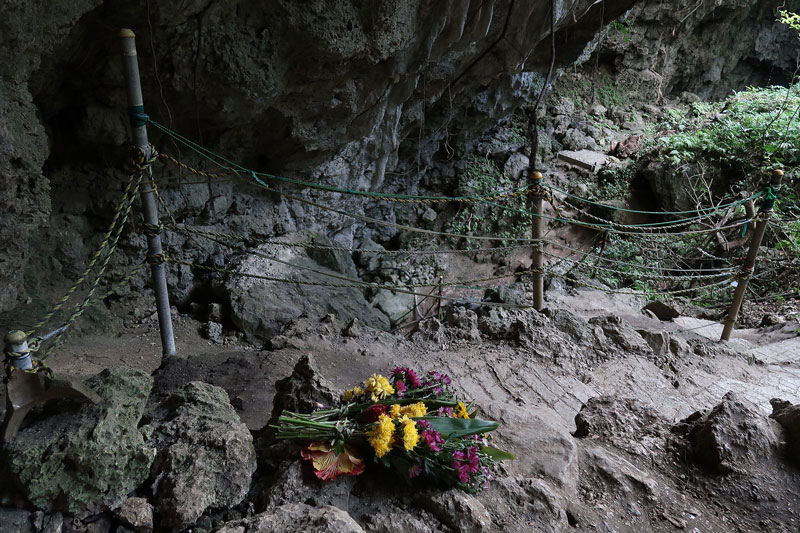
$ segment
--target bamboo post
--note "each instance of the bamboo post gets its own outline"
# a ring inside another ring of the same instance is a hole
[[[775,194],[780,188],[784,173],[782,170],[777,170],[773,173],[770,185],[771,193],[764,198],[761,204],[755,227],[751,238],[750,247],[741,270],[740,278],[736,287],[732,303],[728,313],[720,340],[725,341],[729,340],[742,304],[746,289],[753,272],[757,256],[768,222],[773,210]]]
[[[532,263],[531,267],[533,284],[533,306],[538,311],[543,310],[543,248],[542,240],[543,232],[543,199],[541,185],[543,177],[541,172],[535,171],[530,174],[529,178],[532,183],[531,203],[534,216],[532,223]]]
[[[149,160],[152,154],[147,134],[146,121],[143,117],[144,111],[134,32],[129,29],[121,29],[119,33],[122,48],[123,66],[133,142],[145,154],[145,159]],[[160,233],[148,232],[147,236],[148,250],[148,259],[151,265],[151,272],[156,298],[156,303],[163,355],[172,357],[176,352],[164,263],[160,259],[162,255],[162,246]],[[143,181],[144,185],[141,190],[144,222],[151,227],[158,227],[159,221],[158,212],[151,181]]]

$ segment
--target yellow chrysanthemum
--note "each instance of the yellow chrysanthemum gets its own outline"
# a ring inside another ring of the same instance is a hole
[[[403,415],[402,414],[402,409],[400,405],[398,404],[394,404],[389,407],[388,413],[390,417],[394,419],[398,418]]]
[[[390,450],[394,435],[395,428],[394,423],[390,417],[385,414],[381,414],[378,419],[377,423],[370,429],[366,431],[368,441],[375,451],[376,457],[380,458],[387,454]]]
[[[417,418],[425,416],[427,413],[427,409],[424,402],[417,402],[417,403],[406,405],[402,410],[402,414],[407,416],[410,418]]]
[[[467,411],[466,407],[462,401],[458,401],[457,405],[454,411],[454,417],[457,418],[469,419],[469,415]]]
[[[405,416],[399,420],[403,425],[403,440],[404,448],[409,451],[413,449],[418,444],[420,437],[415,422],[407,417]]]
[[[342,401],[348,402],[355,398],[363,393],[363,388],[357,386],[352,389],[347,390],[341,397]]]
[[[373,402],[377,402],[378,400],[383,399],[390,395],[395,393],[395,390],[389,382],[387,378],[381,375],[373,374],[373,376],[367,379],[365,383],[366,391],[370,396]]]

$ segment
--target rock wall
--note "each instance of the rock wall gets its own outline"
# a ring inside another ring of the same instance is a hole
[[[601,63],[611,66],[617,87],[631,89],[650,102],[685,92],[693,93],[703,99],[719,99],[736,90],[751,86],[780,85],[790,81],[800,61],[800,43],[794,30],[777,21],[779,8],[795,12],[800,11],[800,0],[717,0],[713,2],[690,0],[649,0],[636,6],[618,23],[609,27],[599,51]]]
[[[0,265],[0,280],[7,289],[0,297],[0,311],[10,309],[30,295],[41,296],[48,281],[74,279],[109,220],[113,199],[121,188],[126,140],[122,80],[116,33],[120,26],[136,30],[147,111],[157,120],[214,149],[257,169],[353,188],[416,192],[421,175],[436,162],[437,154],[467,146],[479,132],[511,113],[540,89],[550,47],[539,46],[549,31],[549,1],[478,0],[442,2],[420,0],[332,1],[190,0],[178,3],[156,0],[123,3],[95,0],[61,3],[13,0],[4,4],[0,32],[0,114],[0,170],[3,174],[1,209],[9,215],[0,226],[0,238],[9,245]],[[230,189],[213,192],[209,189],[166,195],[171,206],[187,216],[209,214],[241,221],[241,229],[272,234],[293,230],[296,224],[350,243],[362,228],[333,218],[323,221],[314,210],[292,210],[276,199]],[[589,0],[556,0],[559,64],[570,63],[594,35],[598,4]],[[112,268],[137,261],[143,240],[127,239],[127,259],[112,261]],[[636,0],[606,1],[607,16],[619,15]],[[155,134],[152,140],[165,150],[177,150]],[[193,278],[190,272],[180,271],[177,278]]]

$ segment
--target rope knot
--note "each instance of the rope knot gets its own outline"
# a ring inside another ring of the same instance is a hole
[[[166,252],[163,252],[160,254],[147,255],[146,262],[152,266],[156,266],[165,263],[169,261],[169,258]]]
[[[149,171],[153,163],[157,161],[159,157],[159,153],[152,144],[148,144],[147,148],[136,146],[133,148],[134,152],[132,156],[132,164],[137,170],[144,171]]]
[[[164,225],[159,222],[158,224],[151,224],[144,222],[143,225],[143,233],[148,237],[156,237],[160,235],[164,230]]]

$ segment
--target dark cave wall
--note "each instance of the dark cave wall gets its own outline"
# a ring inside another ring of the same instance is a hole
[[[8,245],[0,270],[0,279],[7,288],[0,297],[0,310],[10,309],[46,284],[76,277],[110,217],[114,199],[124,180],[122,169],[126,148],[124,100],[116,34],[120,26],[136,30],[147,112],[154,118],[232,158],[259,169],[352,188],[416,191],[421,174],[434,163],[443,146],[463,148],[481,132],[526,102],[539,90],[549,57],[547,42],[539,47],[549,30],[549,1],[476,0],[314,1],[190,0],[175,2],[52,2],[14,0],[3,4],[0,20],[0,94],[2,98],[0,169],[4,172],[2,210],[8,214],[0,228],[0,236]],[[292,209],[274,198],[233,190],[217,196],[196,192],[165,195],[174,208],[189,217],[210,210],[240,230],[270,234],[299,227],[315,229],[350,244],[364,228],[306,209]],[[598,5],[589,0],[556,0],[559,64],[571,63],[597,30]],[[112,267],[133,263],[142,239],[136,236],[123,243],[128,259],[112,261]],[[623,13],[635,0],[606,1],[606,17]],[[413,165],[398,160],[398,151],[415,154]],[[154,133],[153,141],[167,151],[175,148]],[[392,211],[372,206],[392,220]],[[410,167],[403,175],[385,171]],[[359,213],[371,207],[350,206]],[[176,275],[191,278],[190,271]]]

